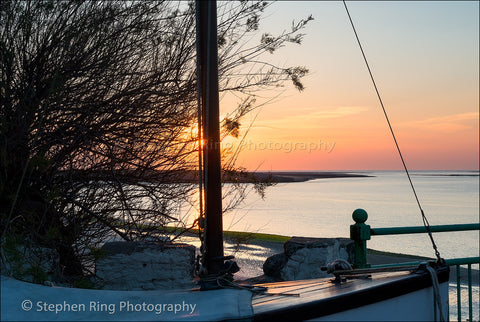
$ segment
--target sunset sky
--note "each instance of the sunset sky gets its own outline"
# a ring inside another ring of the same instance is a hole
[[[312,14],[314,18],[306,27],[304,41],[301,46],[292,45],[281,49],[269,58],[275,63],[284,66],[306,66],[311,72],[304,79],[305,90],[300,93],[289,84],[281,96],[244,120],[242,131],[257,117],[244,142],[238,164],[250,169],[271,170],[374,170],[401,169],[401,163],[345,11],[342,1],[279,1],[268,8],[260,26],[260,32],[277,33],[290,28],[292,19],[298,20]],[[392,1],[353,1],[347,3],[407,164],[412,169],[479,169],[479,5],[478,1]],[[222,113],[226,113],[233,100],[225,99],[221,102]],[[265,93],[273,97],[277,93]]]

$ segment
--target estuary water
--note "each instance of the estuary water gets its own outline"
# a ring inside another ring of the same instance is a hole
[[[247,195],[242,205],[224,214],[224,230],[243,231],[276,234],[290,236],[319,237],[349,237],[349,228],[353,221],[351,215],[356,208],[363,208],[369,213],[367,223],[373,228],[416,226],[423,226],[420,212],[406,175],[401,171],[349,171],[349,173],[369,175],[369,177],[358,177],[319,179],[293,183],[281,183],[267,189],[264,200],[252,191]],[[479,171],[415,171],[410,173],[420,202],[430,225],[473,223],[479,223]],[[237,244],[232,240],[224,243],[226,255],[233,254],[241,269],[235,276],[239,280],[262,275],[262,264],[268,256],[282,252],[282,246],[276,243],[252,244]],[[427,234],[411,234],[407,235],[373,236],[367,243],[368,248],[383,251],[423,256],[434,258],[435,254]],[[478,231],[433,233],[433,236],[442,257],[446,259],[479,256],[480,235]],[[456,281],[452,280],[449,286],[449,311],[450,321],[457,320],[457,293]],[[468,286],[462,282],[461,287],[461,303],[462,321],[468,317]],[[479,286],[475,283],[472,287],[473,321],[479,321]],[[198,248],[200,243],[197,237],[184,237],[183,241],[193,244]],[[185,218],[195,219],[196,213],[186,210]],[[224,184],[224,196],[230,191],[232,185]],[[472,265],[473,273],[478,275],[478,265]],[[227,197],[223,204],[229,203]]]
[[[367,222],[373,228],[409,226],[423,226],[421,214],[405,173],[400,171],[369,172],[354,172],[370,175],[370,177],[320,179],[295,183],[281,183],[267,189],[265,199],[252,192],[246,198],[242,206],[224,215],[224,229],[231,230],[267,233],[291,236],[320,237],[349,237],[349,227],[353,222],[351,215],[354,209],[361,208],[366,210],[369,216]],[[420,201],[430,225],[473,223],[479,223],[479,171],[419,171],[410,173]],[[367,247],[383,251],[433,257],[434,252],[427,234],[409,235],[373,236],[367,243]],[[443,258],[479,256],[479,231],[455,232],[433,233],[434,239]]]
[[[291,236],[318,237],[349,237],[349,227],[353,222],[351,215],[356,208],[364,208],[369,216],[367,222],[372,228],[418,226],[423,226],[420,212],[406,174],[401,171],[378,171],[358,172],[349,172],[363,174],[371,177],[332,178],[293,183],[281,183],[267,189],[265,199],[252,192],[248,195],[241,206],[224,214],[224,229],[228,230],[267,233]],[[479,171],[413,171],[411,175],[418,197],[430,225],[473,223],[479,223]],[[407,235],[373,236],[367,243],[367,247],[376,250],[423,256],[434,258],[435,254],[427,234],[411,234]],[[231,243],[225,243],[226,254],[234,254],[242,270],[235,275],[239,279],[262,275],[262,265],[266,257],[282,251],[281,246],[265,245],[243,245],[239,247]],[[446,259],[464,257],[479,256],[480,235],[478,231],[433,233],[433,236],[442,257]],[[457,307],[456,282],[452,281],[449,287],[450,321],[457,320]],[[472,288],[473,298],[473,321],[479,321],[479,287],[476,283]],[[461,284],[462,321],[468,316],[468,297],[467,284]],[[190,238],[189,242],[199,246],[197,238]],[[474,274],[478,274],[479,265],[472,265]],[[230,189],[226,183],[224,194]]]

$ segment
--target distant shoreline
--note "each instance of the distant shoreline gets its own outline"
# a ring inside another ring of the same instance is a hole
[[[285,171],[272,171],[270,172],[252,172],[251,175],[255,177],[259,180],[268,180],[275,183],[302,182],[318,179],[343,178],[372,177],[374,177],[373,175],[363,174],[351,172],[323,172],[311,171],[307,172]],[[247,180],[243,182],[251,182]]]
[[[223,183],[276,183],[303,182],[316,179],[339,178],[374,177],[373,175],[352,171],[292,171],[222,171],[222,177],[221,179]],[[126,183],[135,184],[139,182],[166,183],[198,183],[199,177],[198,171],[192,170],[187,170],[147,171],[140,174],[132,170],[117,170],[115,179]],[[110,172],[100,171],[77,170],[72,176],[79,181],[90,181],[94,180],[109,181],[114,179]]]
[[[323,179],[358,178],[377,177],[372,173],[385,171],[366,170],[310,171],[298,171],[293,170],[289,171],[222,171],[222,183],[287,183],[304,182],[312,180]],[[112,177],[112,173],[101,171],[78,170],[73,174],[73,178],[79,181],[93,181],[98,180],[102,181],[119,180],[126,183],[132,184],[136,184],[140,182],[163,183],[185,183],[189,184],[198,183],[199,177],[198,171],[192,170],[184,170],[150,171],[139,173],[132,170],[120,170],[116,172],[116,176]],[[465,171],[454,171],[457,173],[432,173],[431,171],[421,170],[413,170],[410,175],[415,176],[446,177],[479,177],[477,170]],[[396,172],[402,170],[387,170]]]

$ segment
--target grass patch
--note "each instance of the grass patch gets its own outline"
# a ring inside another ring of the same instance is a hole
[[[292,237],[273,234],[257,233],[248,232],[232,231],[224,231],[223,234],[225,239],[242,240],[246,240],[250,242],[270,242],[283,243],[289,240]],[[165,231],[169,233],[178,233],[182,231],[182,228],[173,227],[167,226],[169,227],[164,227]],[[198,229],[190,229],[189,231],[184,233],[184,235],[189,236],[198,236]]]
[[[291,237],[279,235],[272,234],[258,233],[245,232],[231,231],[224,231],[224,237],[227,238],[238,240],[239,239],[244,239],[248,240],[252,242],[270,242],[283,243],[289,240]]]

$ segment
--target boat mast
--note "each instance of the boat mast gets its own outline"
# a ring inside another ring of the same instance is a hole
[[[223,234],[222,210],[221,171],[220,142],[218,74],[217,16],[216,1],[208,1],[196,0],[197,32],[197,69],[200,95],[203,148],[203,176],[205,191],[205,255],[205,265],[209,274],[218,274],[224,267]]]

